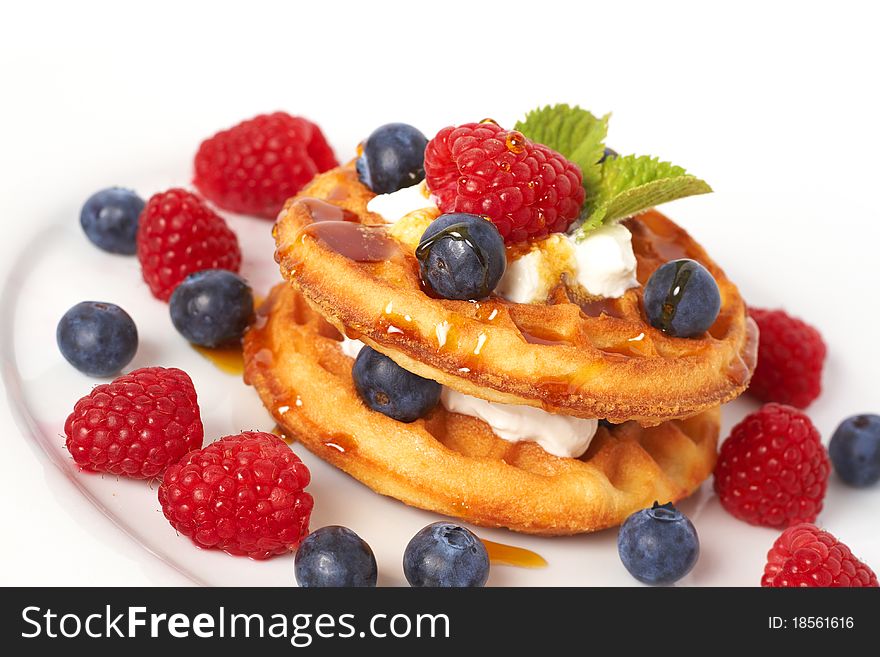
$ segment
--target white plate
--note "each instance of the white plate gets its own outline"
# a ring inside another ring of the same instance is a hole
[[[196,583],[218,585],[293,585],[292,556],[257,562],[197,548],[174,532],[159,510],[154,484],[78,472],[63,445],[63,422],[76,401],[98,382],[69,367],[55,347],[55,325],[65,310],[80,300],[102,300],[121,304],[137,322],[141,340],[137,356],[127,369],[155,365],[180,367],[191,375],[197,388],[207,440],[247,429],[271,430],[274,423],[252,390],[236,377],[221,372],[192,349],[171,327],[166,304],[153,299],[141,279],[136,258],[108,255],[89,244],[75,220],[78,208],[72,199],[65,212],[59,212],[57,201],[46,202],[45,213],[58,213],[58,219],[29,237],[3,290],[5,383],[22,432],[41,447],[48,462],[47,478],[66,477],[112,523],[143,545],[145,561],[155,556]],[[839,420],[850,413],[877,410],[875,375],[880,359],[868,309],[853,303],[853,296],[839,293],[854,281],[871,280],[877,221],[859,221],[866,240],[848,245],[842,231],[819,235],[805,232],[797,249],[783,249],[794,227],[819,222],[821,216],[778,214],[766,198],[714,196],[677,203],[671,213],[697,236],[755,305],[777,305],[784,289],[784,305],[819,325],[830,347],[823,396],[809,411],[826,440]],[[309,489],[316,499],[312,528],[338,523],[353,528],[371,545],[378,559],[381,585],[404,585],[400,560],[407,541],[418,529],[439,517],[380,496],[296,446],[314,476]],[[533,549],[550,562],[548,568],[537,570],[498,566],[491,570],[490,585],[636,585],[617,558],[615,529],[581,537],[548,539],[477,528],[480,537]],[[701,539],[701,559],[682,585],[755,585],[759,580],[766,554],[778,531],[747,526],[723,512],[708,483],[680,507],[694,521]],[[880,490],[849,490],[833,476],[820,521],[876,568],[880,561],[880,541],[871,520],[880,513]],[[260,294],[278,279],[268,221],[226,215],[241,241],[244,257],[243,274]],[[171,159],[162,177],[145,172],[123,181],[145,195],[168,184],[168,172],[183,172],[182,159]],[[745,399],[725,407],[723,432],[757,404]],[[840,253],[847,247],[851,256],[834,266],[817,267],[813,254],[823,250]],[[762,241],[749,240],[761,225]]]

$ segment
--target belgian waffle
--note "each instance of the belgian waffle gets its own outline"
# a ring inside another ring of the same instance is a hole
[[[253,385],[281,428],[316,454],[376,490],[411,505],[463,519],[482,526],[505,527],[532,534],[561,535],[592,531],[619,524],[631,513],[656,501],[675,501],[692,493],[714,468],[720,411],[715,407],[682,420],[669,420],[647,429],[632,420],[616,426],[601,425],[587,452],[580,459],[554,457],[533,443],[511,443],[501,439],[480,419],[448,412],[439,404],[428,416],[406,425],[372,410],[362,403],[351,380],[352,359],[341,352],[341,333],[312,308],[301,293],[285,282],[277,286],[258,310],[255,322],[243,340],[247,382]]]
[[[710,410],[739,395],[747,385],[755,366],[757,331],[734,284],[685,231],[656,211],[649,211],[627,221],[638,263],[637,278],[643,285],[655,269],[672,258],[690,257],[707,267],[718,283],[723,305],[715,324],[700,338],[675,338],[651,327],[644,318],[641,287],[629,290],[619,299],[592,298],[562,282],[552,292],[546,304],[514,304],[495,297],[481,303],[433,298],[422,288],[413,251],[390,236],[382,217],[366,210],[373,193],[359,182],[352,164],[318,175],[298,196],[287,203],[275,226],[276,258],[284,278],[336,328],[388,355],[404,368],[466,394],[496,402],[529,405],[564,414],[621,422],[633,420],[648,426]]]

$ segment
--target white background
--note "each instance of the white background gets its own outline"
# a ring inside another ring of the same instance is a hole
[[[677,204],[674,214],[708,247],[755,305],[785,306],[813,321],[835,339],[829,364],[835,402],[819,400],[814,417],[826,437],[843,413],[880,409],[876,379],[880,356],[877,338],[877,163],[880,152],[877,13],[872,2],[743,2],[550,2],[168,2],[3,3],[0,15],[0,272],[5,273],[18,247],[40,225],[58,219],[32,211],[50,199],[60,214],[76,222],[79,204],[95,190],[145,172],[161,180],[169,153],[194,153],[201,138],[259,112],[282,109],[318,120],[343,160],[351,155],[357,141],[382,122],[414,121],[429,135],[444,125],[491,117],[508,125],[536,104],[576,102],[598,113],[614,112],[608,143],[620,151],[659,154],[703,176],[718,194]],[[0,584],[126,585],[186,583],[79,501],[68,499],[75,491],[57,478],[1,408],[0,442]],[[185,161],[168,175],[168,184],[185,184]]]

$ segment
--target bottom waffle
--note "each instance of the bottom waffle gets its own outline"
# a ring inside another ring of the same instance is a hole
[[[714,468],[720,416],[718,407],[683,420],[668,421],[647,429],[632,421],[610,427],[600,426],[587,452],[579,459],[554,457],[532,442],[512,443],[497,437],[483,421],[447,411],[439,405],[429,415],[410,424],[398,422],[368,408],[360,400],[351,377],[353,360],[340,351],[340,333],[312,310],[301,295],[286,284],[277,285],[260,308],[244,340],[245,376],[286,434],[298,440],[319,457],[335,465],[374,490],[414,506],[452,516],[481,526],[504,527],[529,534],[564,535],[593,531],[620,524],[630,514],[655,502],[677,501],[693,492]]]

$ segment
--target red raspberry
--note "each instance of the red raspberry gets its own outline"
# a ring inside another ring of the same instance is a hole
[[[149,479],[161,475],[169,465],[176,462],[186,453],[202,446],[203,432],[196,392],[189,376],[181,370],[153,367],[136,370],[94,388],[90,394],[79,400],[65,423],[66,446],[76,463],[85,470],[105,472],[140,479]]]
[[[818,433],[808,417],[793,407],[770,403],[746,417],[732,429],[731,434],[722,445],[714,473],[714,488],[726,510],[734,516],[751,524],[773,527],[790,526],[798,522],[813,522],[821,511],[830,471],[829,460]]]
[[[140,215],[137,238],[137,251],[143,277],[154,296],[161,300],[168,300],[176,286],[192,273],[207,269],[224,269],[237,272],[241,262],[241,254],[236,236],[229,228],[224,220],[193,194],[181,189],[172,189],[155,195],[148,202]]]
[[[261,432],[244,432],[238,435],[225,437],[185,456],[180,462],[168,468],[158,491],[158,498],[165,516],[178,532],[189,537],[199,547],[221,549],[230,554],[262,559],[288,552],[296,547],[307,534],[313,502],[312,496],[303,490],[310,480],[309,470],[282,440],[275,435]]]
[[[759,326],[760,335],[757,365],[748,391],[760,400],[788,404],[801,408],[809,406],[820,394],[822,369],[826,353],[826,347],[819,332],[813,327],[798,319],[791,317],[781,310],[765,310],[750,308],[749,313]]]
[[[425,168],[427,184],[443,212],[464,212],[487,216],[494,222],[507,243],[515,243],[568,229],[579,215],[585,196],[580,168],[546,146],[532,142],[516,131],[508,131],[491,122],[445,127],[428,143],[425,154]]]
[[[339,165],[318,126],[308,120],[281,112],[260,115],[216,134],[202,143],[195,157],[195,171],[194,184],[208,200],[229,211],[275,219],[288,198],[294,195],[317,174]]]
[[[854,557],[849,548],[831,534],[809,523],[802,523],[786,529],[776,541],[767,556],[767,562],[761,582],[761,587],[878,587],[878,580],[871,568]]]

